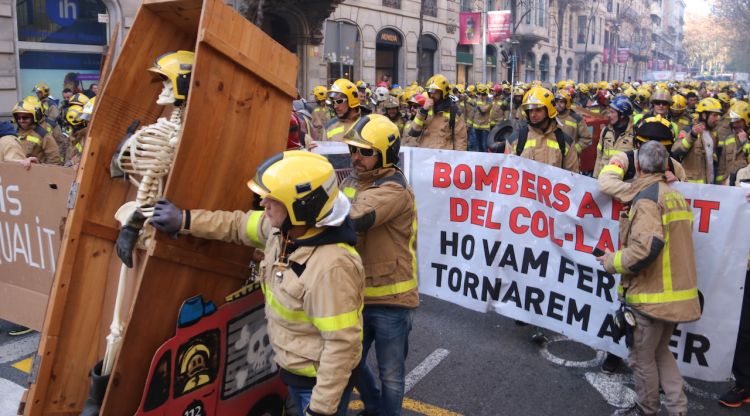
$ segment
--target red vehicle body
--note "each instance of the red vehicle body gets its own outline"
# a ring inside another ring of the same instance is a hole
[[[608,123],[608,119],[600,116],[591,116],[584,114],[582,114],[589,128],[592,132],[592,145],[582,152],[580,156],[580,173],[589,174],[593,173],[596,161],[596,152],[601,132]]]
[[[245,287],[227,297],[227,302],[217,309],[212,302],[205,302],[200,295],[186,300],[181,307],[175,336],[164,343],[156,352],[152,361],[145,389],[137,415],[184,416],[252,416],[284,414],[287,391],[278,374],[266,328],[263,297],[259,284],[255,283]]]

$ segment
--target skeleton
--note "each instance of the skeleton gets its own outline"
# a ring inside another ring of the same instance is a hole
[[[152,216],[154,205],[163,192],[164,178],[168,175],[174,160],[174,152],[179,140],[182,124],[183,106],[175,105],[169,119],[159,118],[156,123],[141,128],[126,140],[122,145],[116,161],[117,165],[137,189],[136,200],[125,203],[114,216],[123,227],[139,223],[136,228],[141,229]],[[126,290],[126,276],[127,266],[123,263],[120,272],[115,308],[109,334],[107,338],[107,349],[102,370],[103,375],[110,374],[121,345],[124,326],[122,315],[123,304],[122,297]],[[156,102],[160,105],[174,104],[177,100],[170,80],[166,79],[162,82],[164,86]],[[137,246],[144,249],[152,240],[153,230],[148,228],[149,232],[140,232]]]

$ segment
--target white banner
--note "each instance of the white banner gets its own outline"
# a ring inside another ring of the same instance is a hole
[[[604,271],[591,253],[593,247],[617,250],[619,205],[598,191],[596,180],[514,156],[408,148],[408,163],[418,208],[418,249],[420,292],[478,311],[492,311],[553,330],[595,348],[609,351],[623,357],[628,355],[622,339],[618,345],[611,338],[613,312],[617,309],[616,285],[620,278]],[[745,235],[750,221],[750,205],[745,200],[746,189],[677,183],[676,187],[690,202],[694,215],[694,239],[700,291],[704,301],[703,316],[698,322],[677,325],[669,347],[675,353],[683,375],[710,381],[726,380],[730,374],[738,326],[750,239]]]

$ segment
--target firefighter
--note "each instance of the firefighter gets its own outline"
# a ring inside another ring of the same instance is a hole
[[[388,97],[384,105],[385,116],[398,127],[399,131],[403,130],[404,122],[402,116],[400,112],[400,104],[398,99],[394,97]]]
[[[650,108],[647,112],[640,114],[636,114],[633,118],[633,125],[637,126],[644,117],[647,118],[657,115],[669,120],[672,121],[672,116],[670,112],[670,106],[673,104],[672,97],[666,89],[656,89],[649,99],[650,104]],[[680,128],[676,123],[672,122],[672,128],[675,136],[679,135]]]
[[[502,88],[500,84],[495,84],[493,87],[492,105],[490,113],[490,129],[494,128],[498,124],[506,119],[506,110],[507,108],[504,101],[503,102]]]
[[[321,140],[336,141],[341,141],[350,128],[358,121],[361,115],[360,101],[358,97],[357,89],[351,81],[342,78],[335,81],[328,91],[328,99],[331,103],[332,108],[336,118],[331,119],[325,126],[326,131],[325,136],[321,136]]]
[[[575,151],[580,155],[592,142],[591,134],[583,117],[571,109],[572,100],[568,92],[564,88],[557,91],[555,95],[555,104],[558,115],[557,116],[561,129],[569,136],[573,139]]]
[[[671,118],[675,123],[679,129],[692,125],[692,119],[687,111],[687,101],[685,97],[679,94],[672,95],[672,103],[670,109]]]
[[[20,101],[13,107],[12,111],[14,119],[18,127],[17,135],[27,157],[35,157],[40,163],[47,164],[62,164],[58,146],[51,134],[38,124],[38,113],[36,108],[28,102]]]
[[[326,103],[326,98],[327,90],[325,86],[320,85],[313,88],[313,93],[317,106],[312,113],[312,123],[314,128],[317,132],[317,137],[321,138],[325,137],[325,125],[333,118],[330,107]]]
[[[692,126],[687,126],[681,131],[671,150],[674,157],[680,160],[685,169],[689,182],[696,183],[710,184],[714,183],[714,167],[717,161],[715,150],[718,142],[718,136],[717,127],[722,115],[721,103],[716,99],[709,97],[700,101],[696,108],[697,118]]]
[[[579,162],[578,155],[574,148],[573,140],[560,129],[555,119],[557,113],[552,92],[542,87],[533,87],[526,94],[521,108],[526,114],[528,125],[519,129],[517,139],[505,148],[506,153],[512,153],[522,157],[565,169],[572,172],[578,172]]]
[[[259,277],[266,300],[265,308],[270,340],[282,379],[287,385],[300,414],[315,416],[322,415],[345,415],[347,410],[346,386],[361,357],[362,311],[365,278],[361,260],[353,246],[356,242],[356,234],[348,217],[350,206],[349,200],[339,190],[333,166],[322,156],[303,151],[288,151],[273,156],[261,164],[248,186],[260,199],[264,211],[208,211],[196,209],[182,211],[169,201],[161,200],[156,205],[151,223],[158,230],[170,235],[183,234],[264,248]]]
[[[487,139],[490,128],[490,112],[493,104],[488,99],[488,90],[486,85],[479,83],[476,87],[477,97],[475,103],[475,109],[473,115],[474,138],[469,137],[469,143],[468,150],[473,151],[486,152],[488,146]]]
[[[623,95],[615,97],[610,105],[610,111],[607,113],[609,124],[601,131],[599,141],[596,148],[596,162],[593,176],[596,178],[604,166],[608,164],[610,159],[617,153],[633,149],[633,141],[634,137],[631,117],[633,113],[633,106],[629,99]]]
[[[419,147],[422,135],[414,137],[409,135],[415,118],[419,110],[424,106],[426,99],[423,94],[417,93],[407,100],[409,116],[409,118],[403,127],[401,137],[403,138],[402,143],[404,146]]]
[[[45,121],[52,129],[53,137],[57,138],[57,134],[60,133],[57,122],[60,114],[57,101],[50,96],[50,87],[45,83],[37,83],[32,90],[38,98],[40,103],[43,115],[43,119],[37,120],[40,122]]]
[[[350,216],[358,235],[356,249],[360,253],[365,270],[365,305],[363,313],[363,340],[362,359],[353,379],[365,406],[365,413],[385,416],[400,415],[405,387],[405,361],[408,350],[408,338],[412,325],[414,311],[419,305],[416,259],[416,247],[417,223],[415,197],[404,175],[398,167],[400,141],[398,128],[384,116],[370,115],[362,118],[344,140],[349,146],[354,172],[341,184],[343,191],[352,201]],[[374,341],[380,384],[367,364],[367,354]]]
[[[737,101],[730,107],[726,117],[730,123],[730,130],[723,135],[719,133],[716,176],[714,183],[718,184],[729,185],[734,183],[733,179],[738,170],[747,166],[747,157],[744,151],[748,142],[747,137],[747,126],[750,125],[750,109],[748,103],[743,101]]]
[[[427,90],[429,95],[424,104],[419,110],[412,124],[412,128],[409,132],[410,137],[421,137],[420,146],[428,148],[452,150],[467,150],[467,136],[464,118],[456,104],[448,97],[449,91],[449,84],[447,78],[440,73],[430,78],[427,83]]]
[[[696,321],[701,316],[692,233],[693,214],[683,196],[667,184],[665,173],[670,155],[663,146],[655,141],[648,141],[639,149],[637,161],[642,174],[631,184],[634,197],[626,201],[630,206],[627,213],[623,212],[620,217],[620,231],[622,249],[615,252],[608,251],[597,259],[609,273],[620,273],[621,279],[618,291],[627,312],[634,322],[632,339],[627,344],[629,351],[629,363],[633,371],[637,399],[634,405],[620,414],[629,415],[656,415],[660,409],[660,387],[664,390],[667,412],[673,415],[686,414],[688,402],[683,389],[684,382],[669,346],[670,339],[677,323]],[[664,122],[665,130],[671,130],[670,123]]]
[[[20,163],[28,169],[31,167],[31,163],[36,163],[36,158],[27,158],[16,135],[16,128],[9,122],[5,121],[5,122],[0,123],[0,162],[16,161]]]
[[[66,122],[70,127],[69,136],[70,144],[67,148],[67,153],[65,159],[66,166],[74,166],[80,163],[83,150],[84,142],[88,129],[86,120],[82,116],[85,108],[78,105],[70,105],[66,112]]]

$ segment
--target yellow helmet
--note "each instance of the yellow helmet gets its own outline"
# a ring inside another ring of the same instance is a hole
[[[561,90],[566,88],[567,84],[567,81],[563,80],[561,80],[557,82],[556,85],[557,90]]]
[[[344,78],[340,78],[335,81],[327,91],[329,98],[333,95],[342,94],[347,98],[349,108],[355,108],[360,106],[360,104],[357,93],[357,88],[354,83],[349,80]]]
[[[467,93],[471,93],[472,94],[476,91],[476,87],[473,85],[469,85],[466,89]]]
[[[465,92],[465,86],[462,84],[456,84],[454,88],[454,92],[458,94],[464,94]]]
[[[715,98],[709,97],[705,98],[698,103],[696,107],[696,113],[712,112],[717,113],[722,113],[722,107],[720,102]]]
[[[67,108],[65,115],[65,118],[69,125],[76,126],[80,124],[85,120],[80,117],[83,113],[83,107],[79,105],[72,105]]]
[[[524,96],[522,106],[523,110],[529,110],[529,109],[545,107],[549,118],[555,118],[558,113],[554,104],[554,95],[548,90],[542,87],[532,87]]]
[[[449,87],[449,83],[447,79],[444,75],[440,74],[435,74],[430,78],[426,84],[427,90],[438,90],[442,91],[443,98],[447,98],[450,90]]]
[[[201,362],[205,363],[205,365],[208,365],[208,361],[211,357],[211,352],[204,344],[200,343],[196,343],[187,349],[187,350],[182,357],[178,357],[178,359],[181,363],[180,374],[187,375],[190,370],[193,370],[189,367],[195,364],[196,360],[193,360],[200,358]]]
[[[394,108],[399,108],[400,106],[399,99],[393,96],[389,96],[386,100],[384,106],[385,109]]]
[[[651,102],[658,101],[663,101],[667,102],[671,104],[672,102],[672,97],[667,89],[657,88],[651,96],[649,101]]]
[[[597,86],[598,86],[598,89],[602,90],[606,90],[610,87],[608,82],[606,81],[600,81]]]
[[[45,117],[41,102],[36,95],[31,95],[24,97],[23,102],[28,104],[35,109],[35,122],[44,120]]]
[[[716,95],[716,97],[717,99],[725,104],[730,104],[730,98],[728,94],[724,92],[721,92]]]
[[[34,85],[32,92],[39,93],[41,93],[43,99],[44,98],[50,95],[50,89],[48,85],[48,84],[41,82],[43,83],[38,83]]]
[[[677,112],[681,112],[685,110],[687,106],[687,102],[685,97],[679,94],[676,94],[672,96],[672,104],[670,108],[673,111]]]
[[[486,85],[480,83],[476,85],[476,90],[478,94],[486,94],[488,93],[488,89]]]
[[[637,97],[638,94],[637,94],[636,90],[631,87],[624,90],[623,93],[626,96],[632,101],[634,101]]]
[[[286,207],[290,224],[313,226],[331,213],[339,192],[336,175],[333,167],[329,161],[323,156],[305,151],[295,150],[280,153],[273,156],[262,163],[259,167],[255,176],[247,184],[251,190],[262,198],[271,198],[281,203]]]
[[[147,70],[166,78],[171,82],[176,100],[185,100],[187,97],[192,69],[194,61],[194,53],[191,51],[179,50],[165,53],[155,59],[153,66]]]
[[[557,91],[555,95],[555,100],[564,100],[565,102],[565,108],[569,110],[571,107],[571,97],[569,93],[564,89],[560,89],[562,90]]]
[[[750,103],[743,101],[738,101],[729,108],[729,117],[731,122],[735,122],[740,120],[740,119],[745,121],[746,126],[750,126]]]
[[[518,96],[523,96],[525,93],[524,89],[522,87],[518,86],[513,89],[513,95]]]
[[[327,91],[326,87],[321,85],[317,85],[319,86],[314,87],[313,92],[314,98],[315,96],[316,101],[323,101],[326,99],[326,95]]]
[[[83,110],[80,116],[81,119],[86,121],[90,120],[93,114],[95,107],[96,100],[96,96],[92,98],[83,106]]]
[[[24,100],[25,101],[20,101],[16,103],[12,109],[12,113],[15,119],[17,114],[28,114],[32,115],[32,119],[34,123],[38,123],[38,117],[37,110],[33,104]]]
[[[84,106],[89,100],[89,99],[85,94],[81,93],[75,93],[68,101],[70,105],[73,105]]]
[[[400,146],[400,135],[398,127],[385,116],[377,114],[370,114],[361,118],[347,134],[343,141],[351,146],[368,149],[374,149],[379,153],[383,167],[393,166],[394,164],[398,163]]]
[[[589,88],[586,84],[582,83],[579,83],[576,88],[579,92],[579,93],[588,94],[589,92]]]
[[[637,91],[637,96],[639,101],[642,103],[649,101],[651,94],[649,90],[647,88],[643,87],[644,88],[639,88]]]
[[[652,140],[658,141],[665,146],[671,146],[674,141],[674,133],[671,127],[671,123],[668,119],[662,118],[659,114],[651,117],[646,118],[635,127],[634,131],[637,141],[643,143]]]
[[[389,94],[394,97],[399,98],[403,95],[404,91],[401,87],[390,88]]]

